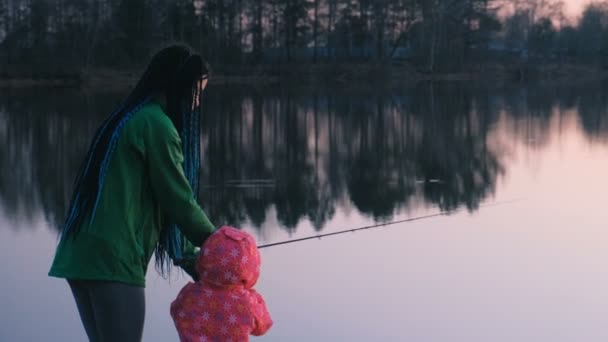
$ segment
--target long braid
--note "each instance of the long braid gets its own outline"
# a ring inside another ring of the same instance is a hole
[[[95,215],[102,193],[104,183],[110,159],[114,152],[115,151],[122,128],[133,115],[140,110],[143,106],[149,102],[150,98],[148,97],[141,102],[141,103],[131,110],[123,115],[118,122],[112,133],[103,159],[101,163],[99,171],[97,196],[93,205],[90,220],[91,224],[93,222]]]
[[[180,102],[187,105],[187,108],[182,109],[180,104],[181,114],[179,120],[174,120],[176,123],[176,127],[180,133],[182,141],[182,152],[184,157],[182,166],[186,177],[192,189],[195,199],[198,199],[200,160],[200,112],[198,110],[192,110],[193,99],[200,96],[200,92],[195,87],[187,100]],[[183,252],[186,240],[177,224],[170,222],[165,227],[161,233],[160,239],[155,251],[156,261],[157,268],[161,274],[165,274],[169,272],[172,265],[171,261],[181,260],[184,257]],[[178,104],[172,103],[175,107]]]
[[[80,201],[80,194],[82,186],[81,180],[86,177],[90,168],[95,150],[108,124],[114,116],[121,112],[122,106],[116,110],[105,120],[97,131],[95,137],[79,170],[76,178],[74,182],[74,193],[70,205],[67,219],[62,229],[62,236],[66,236],[72,224],[78,215],[82,204]]]
[[[148,68],[132,92],[122,104],[104,120],[96,133],[78,173],[74,183],[74,188],[66,220],[61,230],[62,239],[69,236],[76,237],[84,221],[85,216],[91,212],[96,205],[101,194],[101,186],[105,177],[105,169],[102,173],[101,167],[104,159],[108,159],[112,156],[108,152],[109,145],[119,136],[118,131],[123,126],[118,127],[120,122],[125,116],[129,117],[149,101],[150,89],[154,86],[152,71]],[[91,213],[91,223],[95,213]]]
[[[62,238],[69,236],[76,236],[81,227],[85,216],[90,212],[90,223],[94,220],[96,210],[102,191],[106,173],[110,158],[114,151],[121,129],[131,116],[150,100],[146,98],[131,109],[126,111],[124,107],[118,109],[109,116],[102,124],[98,130],[94,138],[76,179],[73,193],[66,221],[62,229]]]

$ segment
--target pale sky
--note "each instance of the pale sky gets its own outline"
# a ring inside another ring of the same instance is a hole
[[[567,15],[568,15],[576,17],[580,16],[585,5],[593,1],[589,0],[564,0],[564,2],[566,6],[566,11]]]
[[[565,6],[564,13],[567,17],[573,21],[572,23],[576,23],[580,17],[582,13],[584,8],[589,4],[593,2],[603,1],[601,0],[563,0]],[[502,13],[508,15],[512,14],[513,7],[509,9],[508,5],[506,6],[502,8],[506,10]],[[514,1],[510,0],[507,0],[502,2],[503,5],[513,4]],[[548,2],[552,2],[551,0]],[[552,0],[557,1],[559,0]]]

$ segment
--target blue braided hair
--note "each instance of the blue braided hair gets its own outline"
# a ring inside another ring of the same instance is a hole
[[[184,155],[183,169],[197,199],[199,187],[200,149],[200,108],[193,108],[193,104],[200,96],[201,90],[196,84],[207,75],[208,71],[201,57],[193,53],[192,49],[184,45],[172,45],[163,49],[154,55],[145,71],[133,90],[122,104],[104,120],[96,132],[77,174],[73,187],[73,191],[66,220],[61,230],[61,238],[65,239],[69,237],[76,238],[87,218],[90,224],[94,221],[109,165],[122,129],[129,119],[155,96],[165,95],[167,106],[165,111],[181,134]],[[182,258],[186,240],[175,223],[165,219],[156,248],[156,266],[161,273],[166,274],[170,272],[172,260],[176,261]]]
[[[183,163],[183,167],[184,173],[192,189],[195,199],[198,199],[199,187],[200,163],[200,118],[199,107],[188,110],[183,110],[179,122],[182,122],[176,125],[181,136],[182,141]],[[169,223],[162,232],[155,251],[156,267],[160,273],[165,274],[169,272],[172,265],[171,261],[178,261],[185,257],[183,252],[187,242],[185,238],[181,233],[178,225],[174,223]],[[193,92],[192,99],[196,98],[200,96],[200,90],[194,87]]]

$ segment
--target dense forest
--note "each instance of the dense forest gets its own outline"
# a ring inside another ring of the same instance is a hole
[[[608,51],[608,2],[599,1],[589,4],[578,19],[565,16],[563,1],[550,0],[224,0],[0,0],[0,72],[18,69],[79,69],[97,68],[128,69],[141,66],[151,53],[170,41],[183,41],[200,50],[213,65],[249,67],[255,65],[334,63],[406,63],[426,72],[449,72],[465,70],[470,65],[496,60],[519,61],[535,60],[589,64],[602,67]]]

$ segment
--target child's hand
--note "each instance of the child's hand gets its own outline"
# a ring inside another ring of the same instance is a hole
[[[255,336],[260,336],[265,334],[273,325],[273,321],[268,310],[264,300],[261,295],[252,289],[251,292],[252,297],[251,299],[251,303],[253,306],[253,310],[255,317],[254,329],[252,330],[251,334]]]

